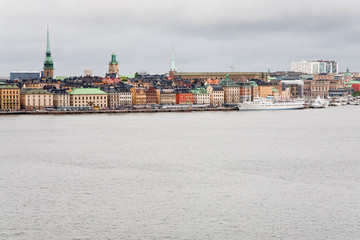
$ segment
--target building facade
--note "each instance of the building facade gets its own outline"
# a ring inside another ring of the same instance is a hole
[[[130,90],[132,94],[132,105],[146,105],[146,88],[144,87],[132,87]]]
[[[0,85],[0,109],[3,110],[19,110],[20,108],[20,90],[17,86],[9,85]]]
[[[22,89],[20,92],[20,96],[21,108],[27,110],[39,110],[53,107],[53,94],[43,89]]]
[[[157,103],[161,105],[175,105],[176,103],[176,94],[173,89],[158,89],[156,90],[157,94]]]
[[[207,88],[207,89],[210,94],[210,105],[216,107],[222,106],[224,102],[224,92],[223,88],[219,85],[209,85]]]
[[[50,91],[53,95],[53,103],[54,107],[66,107],[70,106],[70,94],[64,89],[55,89]]]
[[[145,92],[146,92],[146,104],[149,105],[153,105],[157,104],[157,96],[156,91],[154,87],[150,87],[148,88],[147,88]]]
[[[205,88],[201,87],[198,87],[190,91],[193,93],[193,102],[194,104],[203,105],[209,106],[210,104],[210,94]]]
[[[70,105],[73,107],[92,107],[101,109],[109,107],[108,106],[108,97],[107,93],[97,88],[74,88],[70,93]]]
[[[180,105],[184,105],[193,104],[193,94],[187,89],[178,89],[176,92],[176,104]]]
[[[227,74],[225,81],[224,79],[221,83],[221,85],[224,91],[224,103],[229,104],[236,104],[240,102],[240,86],[233,81],[229,79],[229,77]]]
[[[291,71],[298,72],[300,72],[308,74],[332,73],[338,73],[338,63],[334,61],[314,60],[312,61],[292,62],[291,65]]]

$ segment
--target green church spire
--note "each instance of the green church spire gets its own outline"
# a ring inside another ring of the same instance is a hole
[[[44,69],[53,69],[53,61],[51,56],[50,43],[49,32],[49,28],[47,25],[47,40],[46,57],[44,63]]]
[[[114,64],[114,65],[119,63],[117,62],[116,58],[116,54],[113,52],[111,56],[111,62],[110,60],[109,64]]]
[[[175,58],[174,49],[174,45],[172,48],[172,53],[171,64],[170,71],[175,72],[176,72]]]

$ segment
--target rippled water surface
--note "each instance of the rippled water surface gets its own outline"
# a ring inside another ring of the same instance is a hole
[[[360,106],[347,106],[315,110],[247,112],[212,112],[92,115],[34,116],[0,116],[0,239],[360,239]]]

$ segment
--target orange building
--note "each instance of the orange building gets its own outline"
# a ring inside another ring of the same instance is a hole
[[[193,95],[190,91],[186,89],[181,89],[183,90],[177,90],[176,93],[176,104],[180,105],[193,104]]]

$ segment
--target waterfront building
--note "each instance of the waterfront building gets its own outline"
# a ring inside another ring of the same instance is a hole
[[[146,96],[146,104],[149,105],[153,105],[157,104],[157,96],[156,91],[154,87],[150,87],[145,90]]]
[[[324,79],[320,79],[316,80],[312,80],[310,84],[311,90],[310,94],[311,98],[315,98],[319,96],[322,98],[328,97],[329,96],[330,84],[330,80]]]
[[[272,96],[273,94],[273,86],[270,84],[261,84],[263,85],[258,85],[258,90],[260,99],[261,98],[267,98],[268,96]]]
[[[198,87],[190,91],[193,93],[193,103],[195,104],[202,105],[206,105],[206,106],[210,105],[210,94],[205,88],[201,87]]]
[[[221,85],[217,85],[211,84],[207,87],[207,90],[210,94],[210,105],[215,107],[222,106],[224,102],[224,90]]]
[[[49,93],[53,94],[53,103],[54,107],[65,107],[70,106],[70,94],[65,90],[67,89],[53,89],[49,91],[51,92]]]
[[[240,91],[239,102],[250,101],[251,101],[251,95],[252,85],[251,83],[247,81],[248,82],[239,82],[238,84],[240,88],[239,89]]]
[[[251,89],[251,101],[255,100],[254,99],[254,98],[259,97],[259,92],[257,83],[254,81],[250,81]]]
[[[229,104],[236,104],[240,102],[240,86],[237,84],[232,80],[231,81],[228,74],[225,79],[221,83],[221,85],[224,91],[224,103]]]
[[[20,92],[20,98],[21,108],[24,109],[29,110],[33,110],[37,109],[37,110],[55,106],[53,104],[53,94],[43,89],[37,89],[25,88],[27,89],[22,89]]]
[[[132,105],[145,105],[146,103],[146,88],[144,87],[138,86],[140,87],[132,87],[130,90],[132,94]]]
[[[132,105],[132,93],[129,89],[124,86],[120,86],[122,87],[117,87],[117,89],[119,92],[119,106],[128,106]]]
[[[5,85],[1,84],[0,87],[0,109],[3,110],[19,110],[20,108],[20,90],[17,86],[11,85]]]
[[[180,105],[184,105],[193,104],[193,94],[189,91],[190,90],[185,88],[183,89],[177,89],[176,92],[176,104]]]
[[[347,83],[346,87],[348,88],[352,88],[354,92],[355,91],[360,91],[360,81],[351,81]]]
[[[116,54],[114,53],[112,53],[111,60],[109,63],[109,76],[111,76],[113,78],[117,78],[119,75],[119,70],[118,63],[116,59]]]
[[[10,74],[10,80],[13,81],[20,80],[20,81],[24,80],[28,80],[39,79],[41,78],[41,71],[11,71]]]
[[[108,94],[107,99],[107,104],[109,108],[114,109],[120,106],[120,92],[113,86],[106,86],[108,87],[104,87],[100,89]]]
[[[281,99],[284,100],[289,100],[291,97],[291,87],[286,85],[287,84],[283,84],[282,86],[282,90],[280,96]]]
[[[304,73],[310,74],[331,73],[338,73],[338,63],[334,61],[314,60],[310,61],[294,62],[291,63],[291,71],[299,72]]]
[[[73,107],[88,107],[90,106],[96,108],[107,108],[108,106],[107,93],[103,91],[98,88],[74,88],[70,93],[70,105]]]
[[[44,61],[44,77],[47,79],[52,79],[54,76],[54,69],[51,51],[50,48],[49,30],[48,28],[47,30],[47,44],[46,53],[46,57]]]
[[[156,90],[157,96],[157,104],[164,105],[175,105],[176,103],[176,94],[173,89],[158,89]]]

